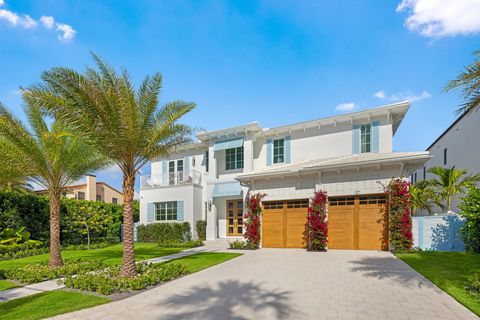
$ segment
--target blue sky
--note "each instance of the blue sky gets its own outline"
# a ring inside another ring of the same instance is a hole
[[[441,93],[443,86],[473,60],[472,52],[479,49],[480,24],[476,13],[480,12],[479,0],[313,1],[105,1],[70,1],[50,0],[26,1],[0,0],[0,101],[23,118],[22,103],[17,91],[19,86],[28,86],[37,81],[42,71],[54,66],[65,66],[81,70],[92,63],[89,50],[99,54],[115,66],[127,68],[137,84],[145,75],[159,71],[165,76],[161,98],[163,102],[178,99],[196,102],[198,107],[185,118],[185,122],[195,127],[212,130],[257,121],[265,128],[378,106],[407,98],[412,99],[412,106],[394,140],[394,151],[409,151],[424,150],[455,118],[454,112],[462,101],[459,95]],[[97,176],[120,189],[121,178],[117,170],[109,170]]]

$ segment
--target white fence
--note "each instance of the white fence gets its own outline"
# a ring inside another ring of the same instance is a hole
[[[414,247],[418,247],[423,250],[444,251],[464,251],[464,244],[461,235],[461,227],[463,226],[464,222],[463,218],[455,214],[451,214],[447,215],[438,215],[430,216],[412,217],[412,230],[414,243]]]

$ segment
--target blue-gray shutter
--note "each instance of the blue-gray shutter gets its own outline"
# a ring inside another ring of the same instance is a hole
[[[285,163],[291,163],[291,138],[292,137],[288,136],[284,138],[284,145],[285,159]]]
[[[360,125],[356,124],[357,125],[353,125],[352,136],[352,153],[355,154],[359,154],[360,152]]]
[[[268,139],[266,142],[266,160],[267,166],[271,166],[272,164],[273,148],[272,143],[272,139]]]
[[[177,201],[177,220],[180,221],[184,221],[184,201]]]
[[[167,162],[168,161],[164,160],[162,162],[162,178],[163,182],[162,180],[164,186],[166,186],[168,181],[167,170]]]
[[[154,203],[148,203],[147,206],[147,222],[153,222],[154,220],[154,212],[155,207]]]
[[[190,158],[191,157],[187,156],[183,158],[184,166],[184,179],[185,179],[189,176],[190,168]]]
[[[371,152],[379,152],[379,128],[380,122],[378,121],[373,121],[371,125],[372,129],[371,142]]]

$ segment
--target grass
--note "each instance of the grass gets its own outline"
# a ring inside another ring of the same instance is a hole
[[[114,265],[121,264],[122,260],[123,246],[122,244],[117,244],[108,247],[89,250],[84,250],[66,251],[62,252],[63,260],[76,259],[80,258],[87,260],[103,260],[104,263],[108,265]],[[182,251],[184,249],[178,248],[160,248],[157,243],[135,243],[135,252],[136,260],[139,261],[172,254]],[[0,269],[6,270],[40,262],[44,262],[49,260],[49,253],[46,254],[38,255],[19,259],[0,261]]]
[[[189,273],[193,273],[235,258],[242,254],[236,253],[210,252],[203,252],[180,258],[166,262],[167,263],[173,262],[178,263],[185,265]]]
[[[436,285],[476,314],[480,317],[480,297],[470,294],[465,288],[468,283],[471,276],[476,273],[480,274],[480,254],[460,252],[422,252],[416,253],[395,254],[401,259]]]
[[[41,319],[94,306],[110,302],[110,299],[104,297],[76,292],[59,290],[55,291],[46,292],[0,303],[0,320],[14,320],[18,319],[27,320],[32,320]]]
[[[18,286],[13,283],[7,280],[0,280],[0,291],[9,289],[17,287]]]

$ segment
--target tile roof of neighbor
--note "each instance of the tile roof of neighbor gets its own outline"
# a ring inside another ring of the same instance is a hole
[[[309,160],[292,164],[277,165],[274,167],[239,175],[237,179],[241,180],[256,176],[273,175],[281,173],[285,174],[311,170],[316,169],[337,168],[335,167],[364,165],[372,162],[377,163],[383,163],[392,161],[396,162],[404,160],[427,160],[430,158],[429,153],[430,152],[423,151],[419,152],[403,152],[381,153],[367,153],[356,155],[350,155],[326,158],[322,158]]]

